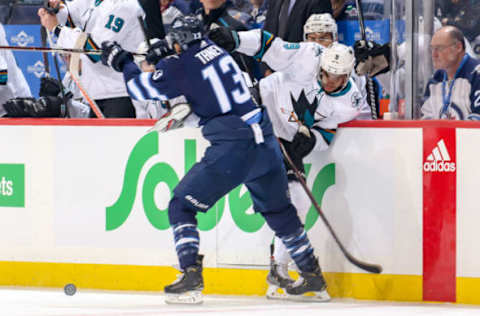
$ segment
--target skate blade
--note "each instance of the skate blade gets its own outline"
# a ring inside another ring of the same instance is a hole
[[[267,299],[281,300],[285,300],[289,295],[286,293],[285,289],[279,287],[275,285],[269,285],[267,290],[266,295]]]
[[[165,303],[170,304],[182,304],[191,305],[202,304],[203,302],[203,296],[201,292],[202,291],[191,291],[179,294],[174,294],[166,293],[165,296]]]
[[[327,302],[331,300],[330,296],[326,290],[322,290],[324,291],[308,292],[307,292],[301,295],[297,295],[287,294],[287,299],[291,301],[306,302]]]

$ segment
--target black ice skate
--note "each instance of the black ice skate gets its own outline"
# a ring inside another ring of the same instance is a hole
[[[201,304],[203,301],[202,291],[204,287],[202,272],[203,268],[202,263],[203,255],[198,255],[195,265],[187,267],[173,284],[165,286],[164,290],[166,297],[165,302],[169,304]]]
[[[276,264],[273,258],[271,260],[271,268],[267,278],[268,289],[267,290],[266,297],[270,299],[285,299],[287,295],[286,294],[286,288],[289,284],[293,284],[294,280],[289,277],[288,270],[288,264]]]
[[[322,302],[329,301],[330,297],[326,289],[327,288],[325,280],[323,276],[320,268],[318,264],[313,272],[301,272],[300,275],[301,276],[295,283],[287,285],[286,291],[288,294],[288,300],[313,301]]]

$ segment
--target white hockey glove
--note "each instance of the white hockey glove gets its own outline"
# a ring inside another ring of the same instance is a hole
[[[159,132],[167,132],[167,131],[180,128],[184,126],[184,123],[187,118],[192,112],[190,105],[187,103],[178,103],[171,108],[170,111],[164,114],[151,129],[148,130],[148,132],[156,131]]]

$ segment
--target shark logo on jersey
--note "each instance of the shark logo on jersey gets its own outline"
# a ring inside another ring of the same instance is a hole
[[[362,99],[361,95],[357,92],[354,92],[351,97],[352,106],[356,108],[358,108],[360,105]]]
[[[306,125],[306,126],[311,127],[315,123],[314,119],[314,115],[316,110],[318,106],[318,101],[316,96],[311,102],[309,102],[303,89],[297,100],[290,94],[293,109],[299,121]]]
[[[156,81],[162,77],[163,75],[163,70],[161,69],[157,70],[152,74],[152,80]]]

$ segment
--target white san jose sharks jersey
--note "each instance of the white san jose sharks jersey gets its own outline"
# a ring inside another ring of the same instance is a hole
[[[357,119],[369,119],[371,114],[365,96],[360,92],[352,78],[343,89],[333,94],[327,94],[321,87],[316,77],[317,71],[321,58],[323,47],[313,42],[295,43],[285,42],[279,38],[274,38],[267,32],[260,30],[254,30],[246,32],[239,32],[240,45],[237,51],[254,56],[266,63],[277,72],[260,80],[260,93],[263,104],[267,107],[276,135],[290,142],[298,130],[300,123],[323,135],[322,130],[337,128],[338,124]],[[316,150],[327,149],[329,141],[317,141],[325,137],[317,137]]]
[[[18,67],[13,54],[11,50],[0,50],[0,117],[5,115],[6,113],[2,105],[9,99],[17,97],[31,97],[30,89],[20,68]],[[5,32],[2,24],[0,22],[0,46],[9,46],[8,41],[7,43]]]
[[[90,6],[87,11],[81,16],[82,25],[76,25],[76,28],[63,27],[58,38],[57,46],[61,47],[72,48],[76,41],[82,31],[87,33],[88,37],[84,45],[83,49],[99,49],[103,41],[116,41],[127,51],[135,52],[140,44],[144,39],[142,31],[137,17],[144,14],[137,0],[90,0]],[[84,55],[81,56],[81,75],[80,79],[86,90],[91,97],[96,100],[128,96],[122,73],[117,72],[110,67],[104,66],[100,60],[100,55]],[[74,1],[84,2],[87,0],[75,0]]]
[[[364,97],[360,92],[351,78],[345,88],[335,94],[328,94],[323,91],[316,80],[303,83],[292,80],[289,75],[282,72],[276,72],[260,81],[260,91],[262,103],[266,106],[273,125],[275,134],[279,137],[289,141],[293,139],[294,135],[298,132],[299,122],[308,127],[317,135],[315,150],[326,150],[331,139],[325,139],[323,131],[337,128],[338,124],[355,119],[370,119],[370,109]]]

